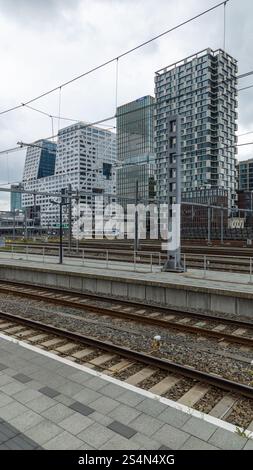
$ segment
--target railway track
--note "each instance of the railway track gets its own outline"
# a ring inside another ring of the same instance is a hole
[[[219,247],[215,246],[199,247],[194,246],[190,247],[185,246],[182,250],[182,254],[185,258],[187,267],[192,268],[203,269],[204,265],[204,257],[206,255],[207,269],[211,270],[224,271],[243,273],[249,273],[250,265],[250,257],[253,257],[253,250],[248,248]],[[67,249],[67,245],[64,246],[65,251],[63,256],[83,259],[83,251],[85,255],[84,259],[106,259],[106,250],[108,250],[110,261],[120,261],[150,264],[152,254],[152,264],[163,264],[167,256],[159,245],[143,243],[140,247],[140,251],[134,260],[133,249],[132,244],[117,241],[112,243],[107,241],[102,243],[94,241],[95,242],[80,245],[78,252],[74,248],[70,253]],[[46,247],[46,256],[58,256],[59,250],[59,245],[51,243],[46,244],[33,244],[29,245],[29,254],[41,254]],[[27,257],[26,247],[21,245],[14,249],[16,255],[23,254]]]
[[[90,294],[79,294],[60,289],[52,288],[36,287],[31,285],[16,283],[11,283],[0,281],[0,293],[10,294],[55,304],[83,310],[104,316],[137,322],[144,325],[149,325],[178,332],[186,333],[217,340],[219,342],[237,344],[243,347],[248,347],[253,348],[253,323],[248,321],[244,321],[198,313],[187,312],[155,306],[147,305],[129,301],[123,301],[102,296],[97,296]]]
[[[246,246],[246,241],[231,240],[227,241],[223,244],[220,244],[220,241],[212,240],[209,244],[206,240],[204,243],[199,240],[192,239],[188,240],[182,239],[182,248],[183,252],[213,254],[230,254],[232,251],[235,256],[251,256],[253,253],[253,246]],[[132,240],[124,240],[120,239],[110,240],[105,238],[101,239],[95,238],[97,239],[87,239],[84,241],[79,241],[79,245],[80,249],[91,248],[112,249],[114,248],[124,250],[134,250],[134,244]],[[161,249],[161,240],[148,240],[150,239],[142,240],[141,238],[139,245],[141,250],[147,250],[152,251]],[[59,241],[47,241],[39,240],[37,241],[30,241],[28,246],[41,247],[59,247]],[[13,244],[21,246],[26,244],[22,241],[16,240],[13,242],[7,241],[7,246]],[[63,244],[67,249],[68,245],[68,241],[63,240]],[[73,242],[73,249],[75,249],[75,242]]]
[[[100,341],[94,338],[16,315],[0,311],[0,332],[27,342],[57,355],[62,356],[91,368],[101,371],[105,374],[115,377],[128,383],[145,389],[168,398],[174,397],[179,403],[207,412],[211,415],[228,421],[233,424],[253,431],[253,387],[225,379],[217,375],[201,372],[193,368],[172,362],[156,356],[156,350],[151,351],[151,354],[146,354],[104,341]],[[242,417],[238,410],[244,409],[247,405],[247,414]]]

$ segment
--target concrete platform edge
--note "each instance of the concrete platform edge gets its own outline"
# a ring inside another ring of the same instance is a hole
[[[53,354],[49,352],[36,347],[25,342],[1,333],[0,334],[0,338],[8,341],[47,357],[85,372],[96,377],[101,378],[106,381],[122,387],[127,390],[132,391],[147,398],[149,398],[164,404],[170,407],[188,414],[189,416],[197,418],[233,433],[237,433],[239,431],[244,431],[247,438],[253,438],[253,432],[248,431],[219,419],[198,411],[194,409],[152,393],[109,376],[102,373],[76,363],[75,362]]]

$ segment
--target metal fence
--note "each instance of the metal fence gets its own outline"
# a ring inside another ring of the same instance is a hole
[[[193,203],[189,203],[183,202],[181,209],[181,235],[182,239],[202,239],[210,242],[213,240],[220,240],[222,244],[224,240],[253,240],[253,211],[245,209],[230,209],[226,207],[217,207],[213,205]]]
[[[85,248],[79,248],[70,252],[67,247],[63,247],[63,262],[67,265],[110,269],[115,269],[140,272],[159,272],[162,267],[162,258],[163,254],[159,252],[120,250],[115,249]],[[44,263],[59,264],[60,247],[41,246],[21,244],[9,244],[4,247],[0,247],[0,255],[1,259],[11,260],[30,261]]]

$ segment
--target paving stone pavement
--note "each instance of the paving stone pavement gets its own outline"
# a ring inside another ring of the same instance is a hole
[[[144,450],[161,449],[208,449],[253,449],[253,440],[247,439],[175,409],[104,379],[60,362],[56,359],[49,358],[36,351],[30,350],[6,340],[0,338],[0,450],[17,449],[74,449],[78,450],[101,449],[140,449]]]

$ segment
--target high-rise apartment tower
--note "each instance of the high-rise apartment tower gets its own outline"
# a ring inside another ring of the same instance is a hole
[[[169,186],[169,177],[171,172],[170,159],[176,144],[173,132],[173,123],[170,116],[179,116],[181,121],[181,190],[186,194],[198,190],[223,189],[228,191],[228,204],[233,207],[235,195],[235,168],[237,117],[237,61],[232,57],[222,50],[215,50],[207,49],[155,72],[155,95],[156,99],[155,122],[155,140],[157,175],[157,199],[171,203],[175,201],[175,189],[174,185]]]

